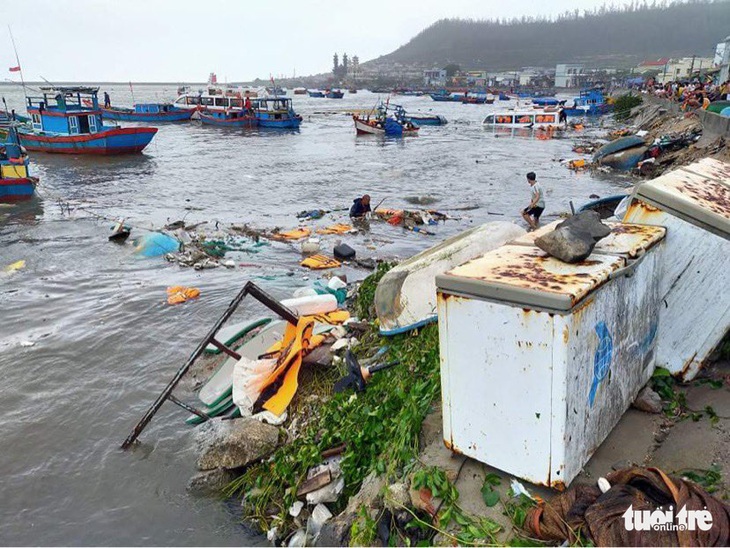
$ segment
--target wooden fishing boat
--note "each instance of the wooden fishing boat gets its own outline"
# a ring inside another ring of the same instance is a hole
[[[381,103],[377,108],[373,116],[367,115],[366,116],[354,114],[353,119],[355,126],[357,135],[371,134],[389,136],[393,136],[416,135],[419,129],[417,125],[405,119],[406,113],[402,106],[385,103]]]
[[[387,336],[403,333],[435,321],[437,317],[436,285],[435,280],[436,276],[467,261],[499,247],[512,240],[526,234],[525,230],[513,223],[501,221],[486,224],[468,230],[450,238],[437,245],[418,254],[396,266],[383,276],[376,289],[374,302],[380,325],[380,333]]]
[[[589,210],[598,212],[602,220],[603,219],[607,219],[614,216],[615,210],[622,201],[628,197],[628,194],[618,194],[594,200],[586,203],[578,209],[578,213]]]
[[[297,129],[300,125],[303,118],[294,111],[292,99],[281,97],[273,98],[259,98],[252,101],[253,110],[259,127],[272,128]]]
[[[307,93],[307,89],[302,87],[298,87],[300,88],[294,88],[293,90],[293,94],[296,95],[306,95]]]
[[[199,116],[200,122],[205,125],[211,125],[220,127],[239,128],[254,128],[258,126],[258,121],[256,116],[253,112],[242,109],[235,109],[226,111],[200,111]]]
[[[404,116],[404,120],[409,121],[418,126],[431,125],[444,125],[448,123],[446,118],[444,116],[433,114],[407,114]]]
[[[325,95],[326,98],[333,99],[340,99],[344,97],[344,92],[340,90],[326,90]]]
[[[183,109],[168,103],[143,103],[141,104],[135,104],[133,108],[116,107],[110,108],[101,108],[103,119],[140,122],[150,121],[155,122],[167,122],[186,121],[190,119],[194,111],[193,109]]]
[[[348,93],[353,94],[357,94],[357,89],[353,87],[348,89]]]
[[[317,90],[308,90],[307,93],[309,97],[316,98],[323,98],[325,97],[325,93],[321,91]]]
[[[579,97],[575,97],[571,106],[565,106],[564,111],[567,116],[599,116],[607,113],[612,110],[612,105],[606,102],[602,89],[597,88],[586,89],[581,91]]]
[[[19,141],[26,149],[54,153],[110,155],[141,152],[150,142],[158,130],[153,127],[122,128],[117,126],[103,126],[97,95],[99,87],[71,86],[73,87],[42,87],[43,97],[27,97],[27,109],[31,117],[31,126],[18,128]],[[84,101],[91,101],[91,106],[85,106]]]
[[[22,151],[15,125],[8,125],[7,130],[7,137],[0,152],[0,202],[14,202],[28,200],[33,196],[38,180],[29,174],[29,157]]]

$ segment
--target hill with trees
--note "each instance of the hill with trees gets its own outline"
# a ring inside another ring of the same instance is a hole
[[[526,66],[550,66],[560,63],[578,62],[607,66],[629,66],[645,58],[692,56],[712,57],[716,44],[730,33],[730,2],[724,0],[694,2],[636,2],[620,7],[603,6],[594,10],[566,12],[554,18],[525,17],[509,20],[442,19],[427,28],[392,53],[368,62],[370,66],[393,63],[443,67],[449,64],[457,64],[466,68],[477,67],[492,70],[513,69]]]

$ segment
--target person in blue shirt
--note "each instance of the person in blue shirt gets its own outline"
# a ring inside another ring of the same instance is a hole
[[[353,201],[353,205],[351,206],[349,214],[351,218],[364,218],[367,213],[371,212],[370,201],[370,196],[366,194],[361,197],[362,198],[357,198]]]

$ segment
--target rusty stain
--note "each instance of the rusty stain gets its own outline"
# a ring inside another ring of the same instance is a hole
[[[681,370],[678,374],[683,376],[684,374],[690,367],[693,363],[697,355],[697,353],[696,353],[691,356],[691,358],[684,363]]]
[[[569,340],[569,330],[567,326],[566,325],[563,329],[563,342],[567,344]]]
[[[453,444],[453,440],[448,440],[444,439],[444,444],[447,449],[452,452],[458,455],[463,455],[462,451],[461,451]]]

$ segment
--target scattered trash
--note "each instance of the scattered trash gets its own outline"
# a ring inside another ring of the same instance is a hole
[[[345,260],[350,260],[354,259],[356,254],[355,250],[346,244],[342,243],[334,247],[333,254],[336,259]]]
[[[169,253],[177,252],[180,248],[180,242],[176,239],[166,234],[158,232],[153,232],[142,235],[134,240],[135,250],[135,254],[145,257],[155,257],[162,256]]]
[[[311,231],[308,227],[301,227],[291,230],[282,232],[278,232],[272,235],[271,238],[272,239],[280,241],[294,241],[302,239],[311,235]]]
[[[295,501],[289,509],[289,515],[293,517],[297,517],[301,512],[301,511],[304,507],[304,503],[300,501]]]
[[[321,249],[320,242],[320,238],[310,238],[306,241],[301,244],[301,250],[303,254],[314,254],[318,253]]]
[[[173,305],[183,303],[191,299],[194,299],[200,296],[200,290],[194,287],[176,286],[167,287],[167,300],[168,304]]]
[[[328,212],[324,210],[318,209],[316,210],[302,211],[297,214],[297,218],[304,220],[316,220],[321,218]]]
[[[322,235],[339,234],[344,234],[353,230],[353,226],[348,224],[339,223],[321,229],[317,229],[317,233]]]
[[[352,387],[356,392],[360,392],[365,391],[366,383],[373,373],[398,365],[399,361],[395,361],[383,364],[370,366],[366,367],[362,367],[349,349],[344,357],[349,371],[348,375],[339,380],[335,383],[334,390],[335,393],[342,392]]]
[[[33,347],[35,344],[35,342],[26,340],[20,342],[20,346],[25,347]]]
[[[305,259],[301,262],[301,266],[316,270],[323,269],[336,268],[342,265],[341,263],[335,259],[324,256],[324,255],[317,254],[309,257]]]
[[[567,165],[569,169],[577,171],[580,170],[584,169],[587,167],[587,163],[585,159],[575,159],[567,162]]]
[[[510,486],[513,493],[516,496],[524,495],[532,500],[536,500],[535,499],[524,486],[521,482],[513,478],[510,483]]]
[[[607,479],[603,477],[599,477],[597,484],[602,493],[606,493],[611,487],[611,485]]]
[[[118,243],[124,243],[131,234],[131,227],[124,225],[124,219],[122,218],[111,228],[112,234],[108,238],[108,240]]]
[[[307,532],[315,539],[317,538],[324,523],[333,517],[332,513],[329,510],[324,504],[320,503],[315,506],[315,507],[307,523]]]
[[[18,271],[26,267],[26,261],[24,260],[19,260],[13,263],[12,263],[4,268],[3,271],[10,274]]]
[[[335,480],[325,486],[320,488],[305,495],[306,500],[308,504],[332,503],[337,501],[345,486],[345,482],[344,478],[340,476]]]
[[[304,547],[308,545],[307,538],[307,532],[303,529],[298,529],[292,536],[289,541],[288,546],[291,548],[300,548]]]

